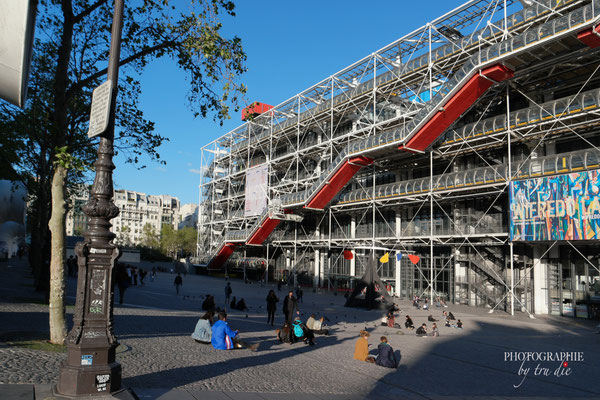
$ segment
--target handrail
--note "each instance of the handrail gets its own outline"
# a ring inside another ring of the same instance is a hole
[[[518,171],[514,178],[519,180],[575,172],[600,168],[600,150],[586,149],[546,156],[519,162],[513,167],[513,171]],[[488,167],[483,167],[432,176],[433,187],[431,191],[436,192],[462,188],[469,189],[492,184],[505,183],[508,179],[508,166],[504,163]],[[337,205],[343,205],[365,201],[382,200],[419,195],[423,195],[429,192],[430,177],[416,179],[375,186],[374,188],[353,190],[339,195]]]
[[[311,109],[301,113],[297,116],[287,118],[284,122],[274,125],[273,131],[268,130],[232,145],[232,151],[245,147],[286,129],[298,123],[315,116],[331,108],[353,100],[372,91],[374,79],[372,79],[358,84],[354,87]],[[450,43],[431,49],[431,63],[437,63],[461,53],[467,53],[476,49],[483,43],[487,43],[493,38],[495,27],[504,30],[504,17],[495,22],[458,40],[454,43]],[[513,34],[535,19],[539,19],[551,13],[553,14],[574,4],[577,0],[538,0],[534,4],[507,16],[507,29],[509,34]],[[388,71],[378,76],[375,80],[376,87],[385,85],[395,79],[407,81],[408,76],[426,67],[429,63],[429,51],[393,70]]]

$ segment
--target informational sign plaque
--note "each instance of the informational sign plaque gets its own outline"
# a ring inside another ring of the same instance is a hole
[[[109,120],[112,86],[111,80],[108,80],[93,90],[92,103],[90,115],[90,121],[88,133],[88,137],[91,138],[102,134],[107,128]]]

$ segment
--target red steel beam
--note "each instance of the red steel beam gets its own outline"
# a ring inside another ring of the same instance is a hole
[[[600,47],[600,25],[596,26],[597,27],[587,29],[577,34],[577,38],[582,42],[591,48],[595,48]]]
[[[215,257],[212,258],[207,267],[210,270],[220,270],[223,265],[229,258],[234,251],[237,244],[233,243],[225,243],[221,248]]]
[[[266,219],[252,236],[248,240],[246,243],[249,245],[261,245],[268,237],[277,226],[280,222],[280,220],[267,217]]]
[[[480,97],[488,89],[495,83],[514,77],[514,72],[505,66],[500,64],[496,64],[483,70],[469,79],[465,85],[444,105],[442,110],[438,111],[405,145],[399,146],[399,149],[408,151],[421,152],[425,150],[434,141]]]
[[[331,178],[308,203],[304,208],[318,209],[322,209],[331,201],[356,173],[359,170],[364,166],[369,165],[373,163],[373,159],[363,156],[359,156],[345,161],[339,169],[334,174]]]

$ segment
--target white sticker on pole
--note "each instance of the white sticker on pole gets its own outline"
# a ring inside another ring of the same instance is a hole
[[[88,133],[88,137],[91,138],[102,134],[108,126],[109,119],[112,88],[112,80],[108,80],[93,90],[92,103],[90,115],[90,121]]]

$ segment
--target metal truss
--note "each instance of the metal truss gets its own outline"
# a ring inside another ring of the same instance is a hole
[[[595,1],[571,0],[536,0],[527,8],[512,0],[472,0],[338,72],[201,148],[198,257],[205,262],[224,244],[238,237],[241,244],[250,228],[260,222],[260,217],[244,218],[245,176],[247,169],[266,163],[269,168],[269,200],[284,199],[284,207],[301,207],[310,189],[326,182],[346,148],[354,144],[375,159],[375,164],[362,168],[324,211],[297,210],[304,213],[304,222],[281,222],[262,248],[268,265],[276,269],[276,276],[306,274],[313,276],[313,284],[331,287],[333,278],[346,279],[358,276],[367,252],[417,254],[429,262],[428,270],[419,263],[413,267],[424,284],[416,295],[428,295],[431,301],[442,294],[435,288],[443,273],[453,277],[448,284],[453,292],[462,288],[457,265],[471,275],[466,301],[481,299],[493,311],[501,305],[532,314],[528,276],[533,266],[518,266],[515,272],[515,255],[507,224],[508,189],[514,180],[600,168],[600,144],[594,137],[600,129],[600,85],[598,53],[576,40],[580,27],[595,26],[600,11]],[[469,108],[426,150],[412,153],[397,151],[409,131],[428,122],[423,116],[436,114],[442,108],[437,101],[457,93],[473,67],[481,76],[481,68],[496,59],[516,72],[513,79],[496,85]],[[550,151],[553,141],[579,141],[581,149],[565,152]],[[402,260],[385,280],[398,284]],[[394,131],[401,132],[389,142],[378,139]],[[343,261],[343,250],[353,250],[354,259]],[[434,259],[442,260],[435,268]]]

